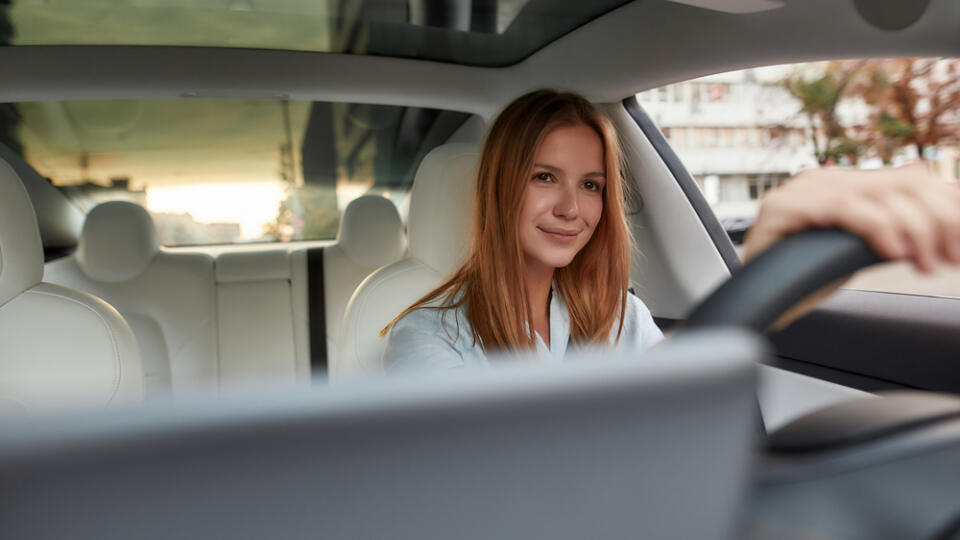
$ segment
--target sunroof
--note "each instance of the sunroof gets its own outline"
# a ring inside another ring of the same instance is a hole
[[[15,45],[112,45],[230,47],[310,51],[413,58],[480,66],[503,66],[518,62],[550,42],[630,0],[187,0],[15,0],[9,5],[0,4],[0,43]]]

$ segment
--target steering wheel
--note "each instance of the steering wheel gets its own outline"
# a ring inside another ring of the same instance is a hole
[[[862,239],[848,232],[834,229],[822,229],[802,232],[783,239],[734,272],[732,276],[692,311],[684,325],[684,329],[694,329],[709,326],[737,326],[763,332],[791,307],[823,287],[862,268],[881,261]]]
[[[783,239],[734,272],[730,279],[723,283],[692,311],[680,332],[707,327],[736,326],[762,333],[790,308],[828,284],[859,269],[881,261],[862,239],[848,232],[834,229],[821,229],[802,232]],[[767,434],[758,402],[756,414],[758,435],[764,439]]]

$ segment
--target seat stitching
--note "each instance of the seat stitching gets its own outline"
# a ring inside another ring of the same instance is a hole
[[[109,335],[114,352],[114,358],[117,370],[114,382],[114,386],[113,393],[107,401],[107,405],[111,403],[119,391],[120,381],[122,373],[122,366],[119,356],[119,346],[114,333],[102,314],[90,306],[73,298],[47,291],[39,291],[30,289],[24,292],[50,296],[63,299],[74,303],[94,313],[100,320],[106,329],[108,335]]]

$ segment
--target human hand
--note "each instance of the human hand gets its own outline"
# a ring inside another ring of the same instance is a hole
[[[902,167],[864,171],[834,168],[814,169],[802,172],[764,198],[756,220],[745,238],[745,260],[750,259],[785,236],[811,228],[841,228],[860,236],[881,258],[910,260],[921,272],[932,272],[940,263],[960,264],[960,186],[952,182],[948,183],[932,175],[926,162],[919,161]]]
[[[804,171],[764,198],[756,220],[745,238],[744,259],[749,260],[787,235],[814,228],[841,228],[860,236],[881,257],[892,260],[909,260],[922,272],[932,272],[940,263],[960,264],[960,187],[954,182],[946,182],[932,175],[927,162],[916,162],[902,167],[866,171],[831,168]],[[843,279],[815,293],[787,312],[772,327],[778,330],[809,311],[843,284]]]

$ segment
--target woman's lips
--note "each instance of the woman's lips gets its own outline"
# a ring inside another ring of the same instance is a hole
[[[579,230],[570,230],[561,228],[543,227],[536,227],[548,237],[555,241],[563,243],[571,243],[575,241],[580,232]]]

